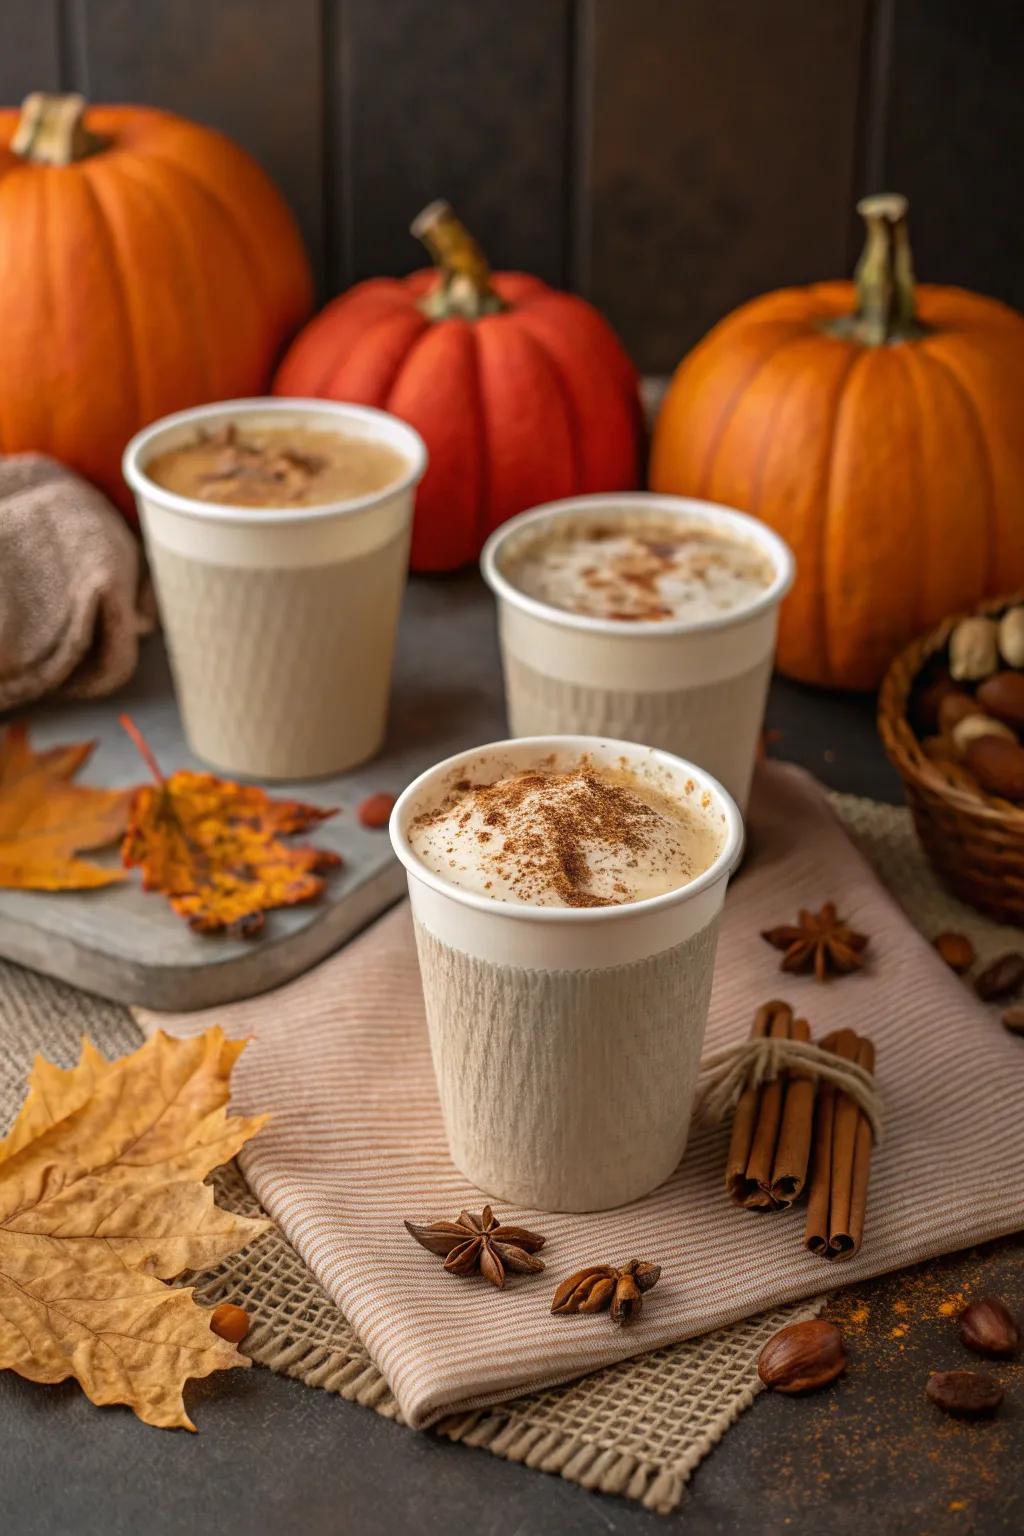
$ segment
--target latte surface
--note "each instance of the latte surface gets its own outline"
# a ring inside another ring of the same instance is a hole
[[[360,498],[398,482],[409,468],[406,458],[387,444],[321,429],[297,427],[250,427],[232,423],[155,456],[144,467],[149,478],[168,490],[187,497],[225,505],[259,508],[307,507]]]
[[[613,513],[556,519],[524,532],[521,540],[512,542],[500,565],[504,575],[521,593],[557,608],[585,616],[628,623],[668,621],[699,623],[749,608],[772,583],[775,572],[771,560],[755,546],[703,522],[623,512],[620,518]]]
[[[407,830],[410,846],[426,866],[448,883],[502,903],[544,907],[593,907],[622,905],[669,892],[689,883],[712,864],[722,844],[723,830],[709,813],[709,798],[690,780],[685,794],[674,795],[653,786],[628,769],[599,766],[584,758],[568,770],[538,766],[487,782],[457,780],[437,806],[418,815]]]

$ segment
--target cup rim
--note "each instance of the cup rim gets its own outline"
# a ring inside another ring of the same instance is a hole
[[[592,634],[661,638],[723,630],[755,618],[777,605],[792,587],[797,566],[790,546],[761,520],[732,507],[702,499],[643,491],[583,495],[545,503],[507,520],[489,536],[480,554],[481,575],[497,597],[543,620]],[[523,593],[503,573],[498,564],[501,546],[511,536],[530,523],[552,521],[575,512],[596,511],[601,508],[663,508],[670,513],[684,511],[706,515],[709,523],[725,524],[769,554],[776,570],[773,582],[748,605],[721,615],[695,620],[680,619],[625,621],[575,613]]]
[[[132,436],[122,455],[122,473],[134,493],[172,510],[205,522],[233,524],[304,523],[356,513],[415,488],[427,469],[428,455],[426,444],[416,429],[392,413],[370,406],[311,397],[258,396],[211,402],[162,416]],[[300,411],[305,409],[337,416],[338,420],[384,421],[398,428],[406,441],[410,467],[403,477],[367,495],[304,507],[240,507],[188,497],[159,485],[147,475],[140,459],[156,438],[168,429],[246,412]]]
[[[464,749],[429,767],[409,784],[396,801],[388,823],[393,850],[409,875],[439,894],[460,904],[498,917],[544,923],[585,925],[647,915],[691,900],[733,873],[743,852],[745,836],[743,818],[732,796],[715,777],[691,761],[665,750],[612,738],[568,734],[550,734],[499,740]],[[655,896],[610,907],[573,908],[545,907],[499,902],[481,894],[455,887],[427,866],[413,851],[405,835],[404,820],[413,799],[434,778],[479,754],[535,748],[537,756],[562,748],[583,753],[599,746],[631,756],[642,752],[691,776],[715,794],[726,818],[727,831],[723,844],[711,865],[691,882]]]

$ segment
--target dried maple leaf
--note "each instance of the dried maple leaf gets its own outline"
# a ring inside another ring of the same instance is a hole
[[[0,886],[25,889],[60,890],[101,887],[124,879],[123,871],[76,858],[77,853],[98,849],[114,842],[125,831],[132,791],[99,789],[72,782],[93,751],[94,741],[53,748],[37,754],[31,748],[26,727],[20,723],[9,726],[0,742]]]
[[[249,938],[263,930],[266,910],[307,902],[319,896],[324,886],[323,873],[340,865],[339,855],[307,845],[287,846],[279,839],[302,831],[335,814],[335,810],[270,797],[258,786],[237,784],[210,774],[180,771],[165,779],[135,725],[122,715],[122,724],[132,737],[157,781],[136,791],[121,852],[124,865],[142,867],[144,889],[161,891],[194,931],[208,933],[232,929]]]
[[[24,1106],[0,1147],[0,1365],[36,1382],[53,1383],[74,1376],[94,1404],[127,1403],[148,1424],[194,1429],[181,1396],[187,1379],[250,1363],[235,1347],[211,1331],[209,1310],[195,1304],[191,1288],[171,1288],[162,1282],[189,1268],[206,1268],[251,1241],[270,1224],[218,1209],[205,1176],[227,1160],[261,1127],[266,1117],[227,1117],[230,1072],[245,1042],[229,1042],[216,1027],[193,1039],[172,1039],[160,1033],[124,1059],[109,1063],[85,1040],[78,1065],[65,1071],[37,1057]]]

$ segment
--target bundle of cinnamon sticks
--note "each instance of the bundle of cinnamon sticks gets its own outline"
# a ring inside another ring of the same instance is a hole
[[[746,1087],[735,1108],[726,1173],[726,1189],[733,1203],[758,1212],[788,1209],[807,1189],[808,1203],[804,1242],[809,1251],[831,1259],[849,1258],[858,1251],[863,1237],[872,1144],[871,1126],[861,1108],[845,1091],[826,1081],[818,1082],[812,1070],[790,1068],[757,1087]],[[774,1001],[761,1006],[756,1015],[750,1037],[811,1042],[808,1021],[796,1018],[785,1002]],[[870,1041],[845,1028],[820,1041],[821,1048],[872,1073],[874,1069],[874,1049]]]

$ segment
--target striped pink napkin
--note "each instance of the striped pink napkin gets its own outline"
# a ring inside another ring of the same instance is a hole
[[[492,1404],[855,1279],[889,1270],[1023,1227],[1024,1117],[1020,1112],[1024,1048],[945,966],[902,914],[842,831],[815,782],[799,769],[772,763],[759,772],[750,813],[750,856],[727,898],[706,1045],[710,1049],[745,1037],[757,1004],[779,995],[808,1017],[816,1036],[847,1024],[874,1037],[886,1110],[885,1136],[874,1157],[865,1239],[857,1257],[839,1268],[803,1251],[803,1210],[762,1217],[730,1206],[722,1189],[729,1128],[695,1125],[684,1161],[666,1185],[630,1207],[595,1215],[550,1215],[498,1206],[499,1213],[546,1234],[544,1275],[512,1278],[505,1291],[443,1273],[441,1262],[407,1237],[401,1218],[429,1221],[484,1202],[450,1164],[433,1082],[410,919],[404,903],[329,961],[276,992],[195,1015],[141,1015],[144,1027],[191,1034],[219,1022],[232,1036],[255,1036],[235,1072],[235,1108],[244,1113],[271,1110],[271,1123],[240,1156],[256,1195],[357,1329],[412,1425],[424,1427],[449,1411]],[[758,933],[828,899],[872,940],[866,972],[825,985],[779,974],[778,957]],[[616,1330],[606,1315],[553,1317],[548,1309],[555,1286],[580,1266],[635,1257],[660,1263],[664,1273],[636,1325]]]

